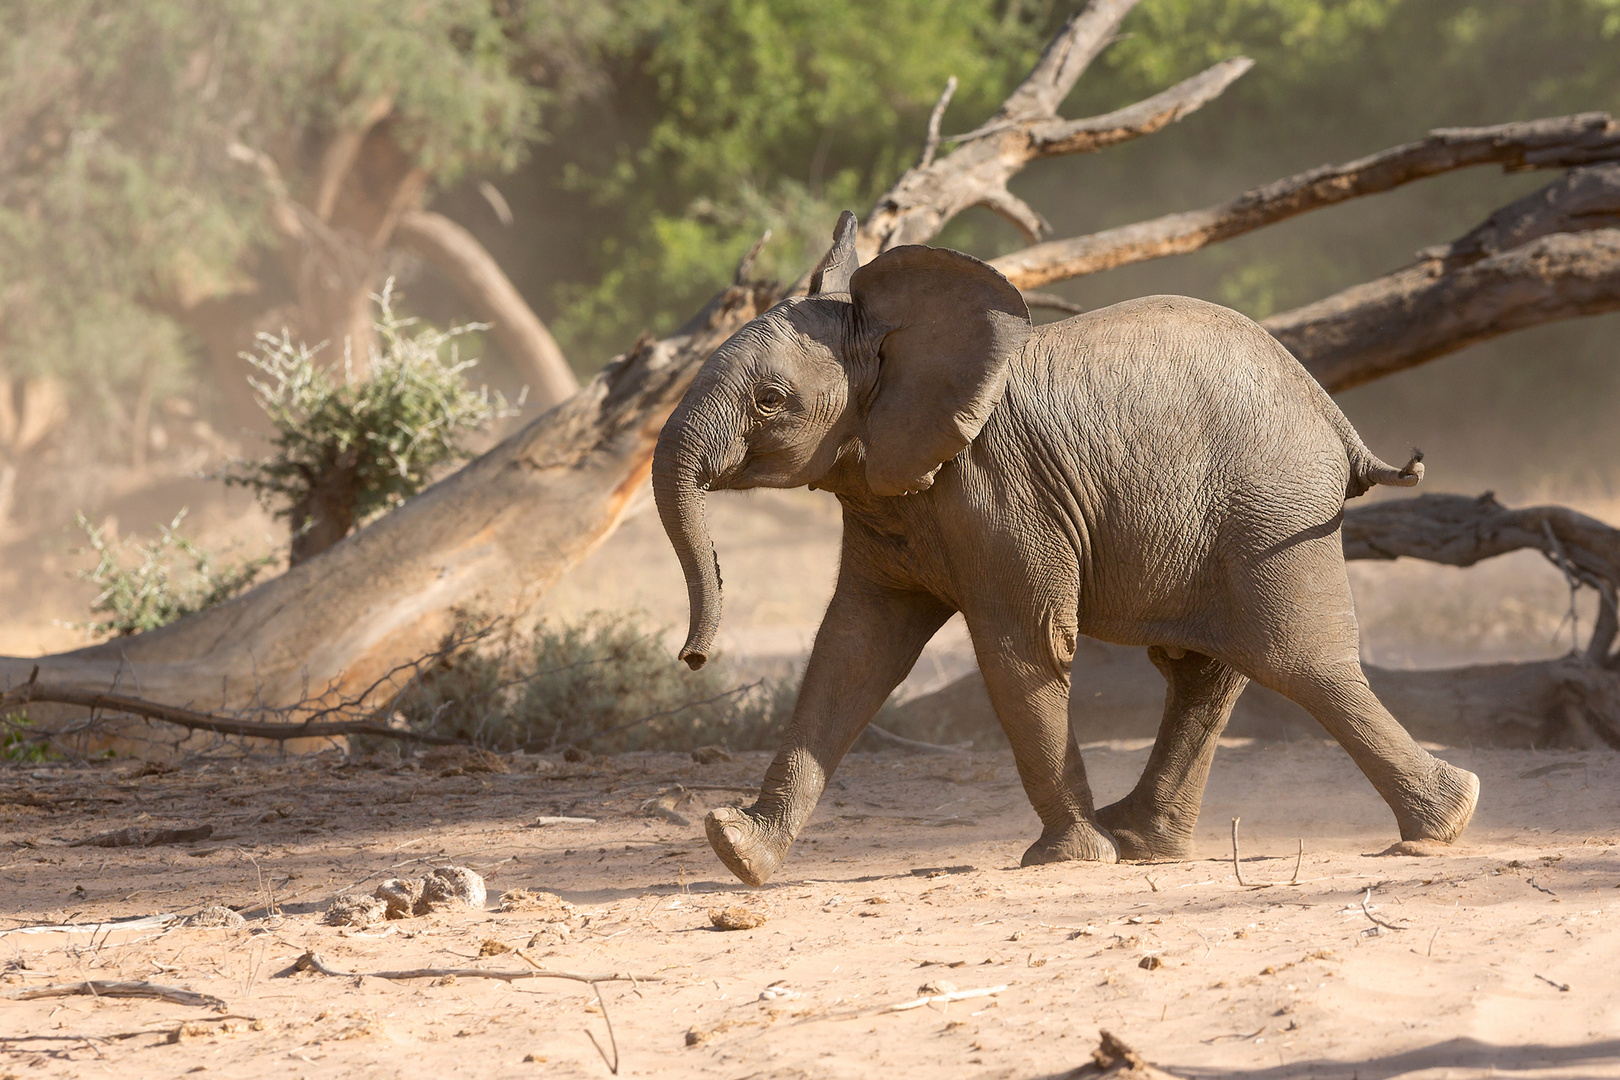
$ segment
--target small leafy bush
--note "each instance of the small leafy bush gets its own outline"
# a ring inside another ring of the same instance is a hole
[[[248,588],[264,569],[280,560],[276,554],[218,567],[211,555],[178,531],[188,511],[183,508],[155,539],[141,544],[129,538],[115,545],[106,541],[103,529],[94,526],[79,512],[75,524],[87,534],[88,552],[97,556],[96,566],[77,575],[100,589],[90,606],[93,619],[81,626],[97,637],[131,635],[159,627],[227,599]]]
[[[38,764],[52,759],[54,755],[46,738],[32,731],[32,722],[24,713],[15,712],[0,715],[0,761],[19,764]]]
[[[226,483],[251,489],[279,516],[288,519],[294,535],[294,564],[341,539],[350,529],[405,501],[428,485],[437,467],[470,456],[464,440],[498,418],[514,415],[518,407],[485,387],[473,390],[463,376],[477,361],[460,359],[458,338],[487,327],[471,323],[440,331],[394,313],[391,279],[375,299],[381,311],[376,326],[380,347],[372,350],[365,379],[354,379],[349,355],[338,373],[317,361],[320,349],[294,343],[285,331],[279,336],[260,334],[258,354],[242,354],[260,375],[249,379],[258,401],[274,427],[273,454],[257,462],[236,461],[220,475]],[[299,539],[313,533],[319,538],[312,545]]]
[[[691,672],[663,646],[661,631],[646,631],[625,618],[595,614],[575,623],[542,627],[529,637],[508,637],[493,648],[475,647],[453,653],[422,674],[398,702],[397,717],[416,730],[466,738],[490,749],[547,752],[575,746],[601,753],[648,749],[686,750],[713,743],[746,750],[774,747],[791,715],[798,681],[786,678],[741,682],[728,678],[723,660]]]

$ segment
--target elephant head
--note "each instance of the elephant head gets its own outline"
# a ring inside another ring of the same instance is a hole
[[[694,669],[705,663],[718,627],[722,583],[705,521],[703,495],[706,490],[819,485],[836,469],[880,496],[908,495],[930,488],[937,471],[974,440],[1002,396],[1011,362],[1031,335],[1030,314],[1019,291],[987,264],[957,251],[923,246],[897,246],[861,267],[855,253],[856,216],[846,210],[838,221],[832,246],[812,276],[807,296],[789,298],[748,323],[708,358],[663,429],[655,451],[652,476],[657,507],[687,580],[691,610],[690,632],[680,656]]]

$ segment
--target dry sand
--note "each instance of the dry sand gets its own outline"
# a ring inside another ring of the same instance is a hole
[[[223,998],[226,1012],[155,1001],[76,997],[0,1002],[0,1077],[608,1076],[588,1033],[607,1046],[611,1018],[625,1077],[1058,1076],[1084,1062],[1105,1027],[1160,1066],[1191,1077],[1620,1077],[1620,758],[1609,752],[1445,751],[1444,756],[1481,774],[1484,799],[1463,845],[1440,857],[1373,857],[1395,839],[1392,818],[1336,746],[1315,742],[1223,747],[1205,807],[1197,860],[1179,864],[1016,868],[1037,827],[1007,755],[851,755],[772,886],[752,891],[729,879],[701,839],[701,812],[756,785],[766,756],[704,766],[672,754],[602,758],[549,773],[439,775],[431,770],[346,764],[334,754],[284,762],[195,765],[167,774],[132,777],[129,763],[8,768],[0,778],[0,993],[83,980],[147,980]],[[353,931],[320,922],[334,896],[368,894],[381,879],[450,864],[472,866],[488,879],[491,909],[429,915]],[[424,967],[527,968],[513,952],[479,958],[487,941],[518,948],[550,969],[633,972],[645,981],[590,985],[538,980],[340,978],[286,971],[309,949],[347,972]],[[213,902],[242,908],[245,927],[18,933],[13,927],[193,912]],[[134,850],[66,845],[107,829],[213,824],[208,840]],[[1088,747],[1087,760],[1101,798],[1125,791],[1146,759],[1144,744]],[[560,926],[557,913],[494,911],[502,890],[552,891],[577,908]],[[689,788],[688,826],[648,815],[644,803],[678,783]],[[931,982],[995,994],[893,1012]],[[1229,829],[1241,814],[1245,881],[1288,883],[1303,839],[1298,883],[1244,889],[1234,880]],[[768,920],[754,930],[716,931],[706,912],[730,906],[753,908]],[[534,827],[542,815],[596,820]]]

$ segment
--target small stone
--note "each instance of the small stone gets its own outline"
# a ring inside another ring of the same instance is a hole
[[[592,755],[587,751],[581,748],[573,746],[569,746],[563,750],[562,755],[566,762],[575,763],[583,762],[589,760]]]
[[[1149,970],[1156,970],[1163,966],[1162,960],[1157,956],[1153,955],[1143,956],[1138,965],[1142,969]]]
[[[489,938],[482,942],[479,953],[480,959],[512,952],[512,947],[494,938]]]
[[[705,765],[719,763],[732,762],[736,760],[734,756],[723,747],[715,745],[706,745],[694,749],[691,754],[693,761]]]
[[[732,906],[724,909],[709,909],[707,914],[713,926],[721,930],[728,931],[753,929],[765,924],[768,918],[763,912],[740,906]]]

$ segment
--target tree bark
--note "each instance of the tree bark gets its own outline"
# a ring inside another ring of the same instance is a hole
[[[1506,333],[1544,323],[1620,309],[1620,229],[1603,229],[1584,234],[1556,233],[1449,273],[1439,261],[1427,261],[1262,322],[1331,391],[1345,390]]]
[[[480,316],[491,323],[494,336],[527,377],[531,399],[542,408],[550,408],[575,394],[580,384],[553,337],[489,253],[468,231],[444,215],[415,209],[402,216],[394,232],[395,243],[422,256],[448,277],[460,292],[480,310]]]
[[[1384,192],[1413,181],[1462,168],[1497,163],[1507,171],[1570,167],[1620,159],[1620,126],[1605,113],[1586,113],[1482,128],[1433,130],[1427,138],[1343,164],[1324,166],[1256,188],[1216,206],[1169,215],[1084,236],[1038,244],[995,260],[994,265],[1021,289],[1029,289],[1150,259],[1185,254],[1306,212],[1362,196]]]

